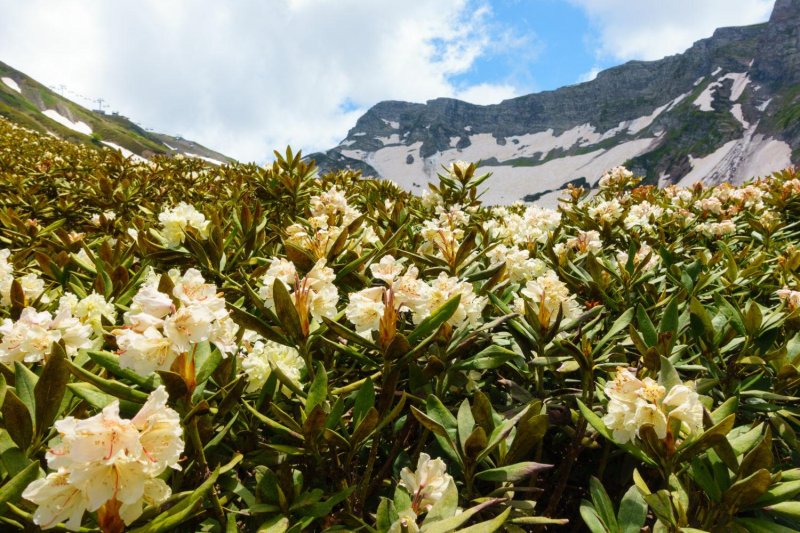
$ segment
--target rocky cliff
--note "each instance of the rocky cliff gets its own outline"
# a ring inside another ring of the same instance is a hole
[[[381,102],[366,112],[337,147],[311,156],[324,170],[351,167],[370,175],[391,179],[412,190],[421,189],[445,165],[455,160],[481,161],[493,174],[485,200],[495,203],[509,203],[523,198],[553,204],[560,188],[577,180],[593,186],[607,168],[625,163],[655,184],[740,181],[800,162],[800,21],[800,0],[778,0],[767,24],[717,29],[711,37],[699,41],[683,53],[650,62],[634,61],[600,72],[593,81],[503,101],[496,105],[481,106],[443,97],[422,104],[392,101]]]

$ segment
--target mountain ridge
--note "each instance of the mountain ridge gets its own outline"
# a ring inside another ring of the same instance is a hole
[[[0,61],[0,116],[35,131],[50,133],[70,141],[118,150],[125,156],[148,159],[157,155],[195,157],[214,164],[233,162],[231,158],[192,141],[178,137],[145,130],[127,117],[114,113],[109,114],[88,109],[58,94],[24,73]]]
[[[712,36],[697,41],[686,51],[654,61],[632,61],[600,72],[595,80],[509,99],[497,104],[482,106],[447,98],[435,98],[423,104],[388,100],[377,104],[362,115],[337,148],[308,156],[325,171],[351,167],[366,174],[392,179],[410,190],[421,190],[445,164],[459,159],[480,160],[496,174],[489,183],[487,200],[502,204],[533,196],[554,205],[558,190],[567,183],[582,179],[592,186],[607,168],[624,163],[646,177],[647,183],[656,184],[734,181],[776,170],[800,161],[800,133],[797,126],[800,76],[798,30],[800,0],[778,0],[768,23],[717,29]]]

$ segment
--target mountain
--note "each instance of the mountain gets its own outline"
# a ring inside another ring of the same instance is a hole
[[[350,167],[371,175],[391,179],[409,190],[420,190],[445,165],[455,160],[478,161],[493,174],[484,200],[493,203],[508,203],[523,199],[553,205],[560,190],[570,183],[595,184],[605,170],[622,163],[645,177],[649,184],[738,182],[800,163],[800,23],[800,0],[777,0],[769,22],[757,25],[717,29],[711,37],[696,42],[686,52],[654,61],[634,61],[600,72],[593,81],[506,100],[496,105],[477,105],[442,97],[423,104],[394,101],[380,102],[366,112],[336,148],[309,156],[325,171]]]
[[[122,115],[89,110],[63,97],[21,72],[0,61],[0,116],[20,125],[37,131],[51,133],[66,140],[98,146],[104,146],[119,150],[126,156],[149,158],[156,155],[180,155],[199,158],[214,164],[233,162],[230,158],[194,142],[178,137],[147,131]]]

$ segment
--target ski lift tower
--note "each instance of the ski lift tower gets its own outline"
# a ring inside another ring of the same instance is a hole
[[[106,107],[104,103],[106,101],[102,98],[98,98],[94,101],[96,104],[96,109],[94,109],[94,111],[101,114],[105,114],[104,107]]]

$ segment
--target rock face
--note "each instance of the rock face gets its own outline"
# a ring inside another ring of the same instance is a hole
[[[698,41],[684,53],[649,62],[635,61],[600,72],[593,81],[507,100],[495,105],[481,106],[443,97],[420,104],[394,101],[380,102],[365,113],[337,148],[310,156],[325,170],[352,168],[369,175],[391,179],[411,190],[421,190],[444,166],[455,160],[480,161],[492,173],[485,200],[492,203],[508,203],[526,198],[552,205],[564,184],[583,180],[592,187],[607,168],[625,163],[654,184],[733,181],[740,182],[754,176],[764,175],[800,162],[800,22],[800,0],[778,0],[769,22],[753,26],[717,29],[711,37]]]

